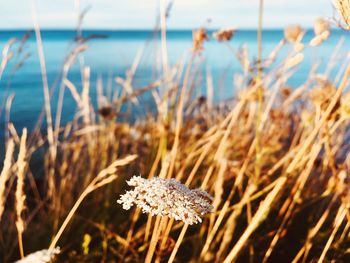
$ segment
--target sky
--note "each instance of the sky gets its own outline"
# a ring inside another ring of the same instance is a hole
[[[77,3],[80,2],[80,8],[90,7],[84,20],[83,28],[88,29],[153,29],[159,10],[159,1],[170,1],[167,0],[44,0],[0,0],[0,29],[23,29],[32,28],[33,23],[31,9],[31,1],[35,2],[36,10],[41,28],[54,29],[65,28],[74,28],[77,22]],[[215,28],[231,27],[242,28],[256,28],[258,21],[258,12],[259,0],[175,0],[168,22],[168,29],[191,29],[203,26],[208,26],[207,21],[211,20],[210,27]],[[314,20],[321,16],[327,18],[333,17],[334,12],[331,0],[264,0],[264,28],[281,28],[290,24],[300,24],[305,27],[311,27]]]

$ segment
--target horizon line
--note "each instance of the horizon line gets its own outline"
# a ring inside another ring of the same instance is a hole
[[[134,32],[141,31],[155,31],[155,29],[149,28],[84,28],[80,30],[83,31],[130,31],[128,32],[136,31]],[[30,27],[26,28],[0,28],[0,32],[2,32],[29,31],[34,30],[34,28]],[[40,28],[41,31],[76,31],[76,28],[68,28],[49,27],[45,28]],[[169,32],[174,31],[190,31],[198,29],[199,28],[168,28],[170,29],[165,30]],[[247,27],[245,28],[238,28],[235,30],[240,31],[257,31],[257,29],[255,28]],[[264,30],[262,31],[269,30],[284,30],[284,27],[267,27],[262,29]],[[220,30],[225,28],[205,28],[209,31],[215,31]],[[305,27],[302,29],[309,30],[313,30],[313,27]],[[341,28],[333,27],[332,30],[344,30]]]

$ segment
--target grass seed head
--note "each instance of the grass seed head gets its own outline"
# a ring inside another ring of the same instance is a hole
[[[300,25],[293,25],[286,27],[284,30],[284,36],[287,41],[287,42],[291,43],[295,43],[300,42],[304,34],[304,31]]]
[[[319,107],[323,110],[325,110],[330,102],[334,96],[336,92],[336,88],[332,83],[325,81],[326,82],[320,81],[319,80],[319,84],[313,89],[309,92],[309,96],[314,105]]]
[[[193,31],[193,49],[192,49],[194,53],[202,51],[204,47],[204,42],[209,39],[208,34],[206,29],[202,28]]]
[[[213,38],[220,42],[230,41],[236,32],[236,29],[232,28],[226,28],[228,29],[224,29],[214,32],[213,34]]]
[[[314,31],[315,35],[321,35],[325,32],[330,30],[330,25],[328,21],[323,18],[319,18],[315,21],[314,26]]]
[[[330,35],[330,25],[328,21],[322,18],[320,18],[316,20],[314,24],[314,29],[315,37],[310,41],[309,45],[312,46],[317,46],[321,45],[324,41],[328,39]]]

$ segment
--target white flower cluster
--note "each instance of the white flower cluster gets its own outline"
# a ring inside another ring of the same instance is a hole
[[[174,179],[163,179],[156,177],[149,179],[145,179],[139,176],[134,176],[127,182],[129,186],[135,186],[134,190],[127,191],[117,202],[123,205],[124,210],[129,210],[134,205],[142,209],[143,213],[149,213],[153,215],[167,216],[176,220],[180,220],[189,225],[196,224],[202,221],[201,216],[211,211],[213,207],[210,203],[213,199],[208,193],[200,189],[191,190],[184,185],[178,182]]]
[[[16,263],[46,263],[51,262],[51,261],[55,256],[56,255],[60,253],[60,248],[58,247],[51,250],[45,249],[38,251],[35,252],[28,255],[24,258],[15,262]]]

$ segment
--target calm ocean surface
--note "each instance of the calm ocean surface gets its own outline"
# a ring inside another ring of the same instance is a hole
[[[125,77],[125,73],[130,67],[138,51],[144,47],[144,54],[135,76],[134,86],[138,87],[146,84],[154,75],[156,51],[160,46],[154,42],[146,45],[148,39],[152,38],[152,32],[148,31],[84,31],[84,37],[93,34],[106,37],[102,39],[94,39],[88,42],[89,48],[85,53],[85,64],[91,68],[91,97],[94,98],[96,93],[96,80],[98,76],[102,76],[104,88],[111,84],[114,90],[118,88],[118,84],[114,81],[109,81],[111,75]],[[16,94],[12,105],[10,118],[18,130],[24,127],[33,128],[43,107],[43,95],[40,68],[34,34],[32,33],[26,45],[22,55],[29,53],[29,57],[20,69],[14,70],[15,66],[22,59],[15,57],[8,65],[0,82],[0,97],[2,105],[5,97],[12,93]],[[203,77],[206,66],[210,67],[214,78],[215,98],[219,100],[232,97],[234,93],[233,82],[233,75],[241,70],[240,65],[226,46],[215,41],[211,41],[205,44],[205,49],[203,53]],[[76,33],[72,31],[43,31],[42,33],[49,83],[51,87],[59,77],[65,57],[72,46]],[[321,62],[320,73],[324,70],[339,40],[344,37],[345,41],[340,53],[338,67],[346,56],[350,41],[345,32],[336,30],[332,32],[331,37],[322,46],[306,51],[306,56],[297,73],[289,80],[289,84],[295,87],[303,82],[309,71],[312,63]],[[169,61],[172,66],[190,51],[192,43],[192,31],[169,31],[168,38]],[[251,58],[256,57],[257,44],[255,31],[239,31],[231,42],[232,46],[237,50],[242,44],[247,44]],[[263,51],[265,55],[270,53],[283,37],[283,31],[279,30],[264,31],[263,38]],[[62,118],[64,122],[70,120],[76,109],[76,105],[71,96],[70,92],[66,89]],[[0,49],[2,50],[6,42],[12,37],[22,38],[25,31],[0,31]],[[81,83],[79,67],[77,65],[71,68],[69,79],[79,88]],[[145,95],[141,100],[140,112],[144,111],[144,105],[151,102],[150,96]],[[0,137],[3,137],[4,110],[1,110],[1,117]],[[304,38],[305,42],[312,38],[313,33],[309,30]],[[205,78],[202,78],[201,88],[205,91]],[[288,46],[282,50],[282,57],[288,50]],[[58,95],[56,91],[53,96],[53,104]],[[55,114],[55,104],[53,106],[53,114]],[[16,50],[18,44],[11,49]]]

